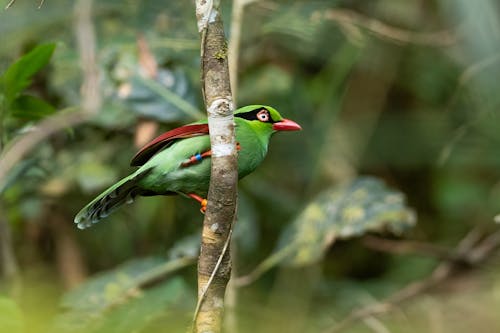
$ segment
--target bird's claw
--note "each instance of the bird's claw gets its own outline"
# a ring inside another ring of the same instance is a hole
[[[207,199],[203,199],[200,203],[201,205],[200,211],[203,215],[204,214],[206,213],[207,205],[208,202]]]

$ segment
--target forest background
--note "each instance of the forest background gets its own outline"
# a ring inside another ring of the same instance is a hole
[[[268,104],[302,125],[302,132],[274,136],[267,159],[257,171],[239,183],[239,212],[233,242],[233,279],[227,290],[225,323],[227,332],[446,332],[500,332],[499,228],[500,216],[500,136],[498,80],[500,73],[500,4],[491,0],[258,1],[256,0],[221,1],[232,61],[233,89],[238,105]],[[141,198],[88,230],[79,231],[73,223],[73,216],[99,192],[130,172],[129,160],[147,140],[162,132],[205,116],[200,87],[200,45],[193,3],[185,1],[87,1],[47,0],[38,9],[36,2],[19,0],[0,14],[0,104],[0,332],[135,332],[186,331],[196,305],[196,261],[202,217],[195,202],[178,197]]]

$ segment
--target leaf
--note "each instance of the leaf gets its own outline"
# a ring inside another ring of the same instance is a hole
[[[364,234],[368,232],[388,230],[396,234],[400,234],[408,228],[414,225],[416,220],[414,211],[406,206],[404,194],[390,189],[381,181],[370,177],[361,177],[341,187],[336,187],[326,190],[310,203],[285,231],[280,239],[277,253],[287,253],[283,257],[282,263],[287,265],[298,266],[310,264],[321,259],[328,248],[338,239],[346,239]]]
[[[143,116],[165,122],[182,121],[201,118],[205,115],[194,106],[194,96],[190,85],[186,75],[183,71],[179,70],[172,71],[168,70],[160,70],[158,76],[157,80],[143,78],[138,75],[132,76],[127,93],[121,95],[132,110]]]
[[[128,297],[127,293],[132,289],[140,286],[144,273],[155,268],[164,263],[163,259],[156,257],[149,257],[140,259],[132,260],[110,271],[101,274],[93,278],[78,288],[66,294],[62,300],[62,306],[69,308],[83,310],[88,310],[97,313],[103,310],[121,302]]]
[[[146,291],[124,306],[117,308],[113,311],[105,316],[102,321],[93,322],[89,329],[84,332],[120,333],[129,332],[137,332],[143,328],[155,319],[163,316],[168,307],[186,297],[187,287],[181,278],[175,278],[156,288]]]
[[[89,311],[73,310],[58,317],[54,325],[53,331],[57,332],[116,333],[139,332],[152,322],[175,312],[174,305],[184,302],[187,298],[194,305],[194,295],[188,291],[187,286],[180,277],[176,277],[165,282],[158,286],[142,292],[138,291],[129,297],[127,301],[117,305],[105,312],[101,313],[93,313]]]
[[[14,100],[11,106],[11,112],[12,116],[18,118],[28,120],[38,120],[42,119],[47,116],[53,114],[56,110],[53,106],[38,98],[32,96],[26,95],[21,95]]]
[[[2,184],[0,184],[0,195],[12,185],[19,179],[23,177],[28,170],[36,164],[36,159],[32,158],[30,159],[23,160],[19,162],[13,167],[12,171],[7,174]]]
[[[28,53],[23,56],[8,68],[2,77],[3,80],[4,92],[8,104],[12,103],[15,98],[26,88],[31,84],[33,76],[48,63],[57,45],[53,43],[48,43],[46,44],[42,44],[36,47]]]
[[[13,301],[11,299],[0,297],[0,332],[19,333],[24,332],[24,326],[22,318],[22,313],[18,305]]]
[[[187,300],[194,304],[194,298],[181,278],[171,278],[152,288],[143,289],[145,283],[151,283],[165,277],[165,275],[192,263],[194,258],[185,258],[169,261],[156,257],[150,257],[131,261],[91,279],[85,284],[63,296],[62,304],[68,311],[57,318],[54,331],[59,332],[133,332],[139,331],[155,319],[164,315],[167,307]]]

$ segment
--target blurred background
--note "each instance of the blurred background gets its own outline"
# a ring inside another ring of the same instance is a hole
[[[500,220],[500,136],[498,78],[500,74],[500,5],[494,0],[355,0],[295,1],[238,0],[221,2],[233,65],[233,89],[238,106],[266,103],[302,125],[303,131],[274,136],[267,159],[257,171],[239,183],[239,215],[232,244],[233,278],[227,291],[226,332],[470,332],[500,332],[499,224]],[[9,9],[0,11],[0,30],[3,36],[0,48],[0,275],[0,332],[183,332],[189,326],[196,303],[196,262],[202,219],[197,202],[178,197],[140,198],[90,229],[78,230],[73,223],[74,215],[101,191],[132,171],[128,163],[137,150],[155,135],[204,116],[199,77],[199,38],[192,1],[90,1],[46,0],[39,10],[37,2],[17,0]]]

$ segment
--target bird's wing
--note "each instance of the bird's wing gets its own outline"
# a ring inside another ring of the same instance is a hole
[[[164,133],[159,136],[146,145],[132,158],[131,162],[131,166],[140,166],[144,164],[153,156],[158,152],[167,146],[173,143],[175,140],[193,137],[203,135],[207,135],[209,132],[208,124],[194,124],[192,125],[187,125],[179,127]]]

